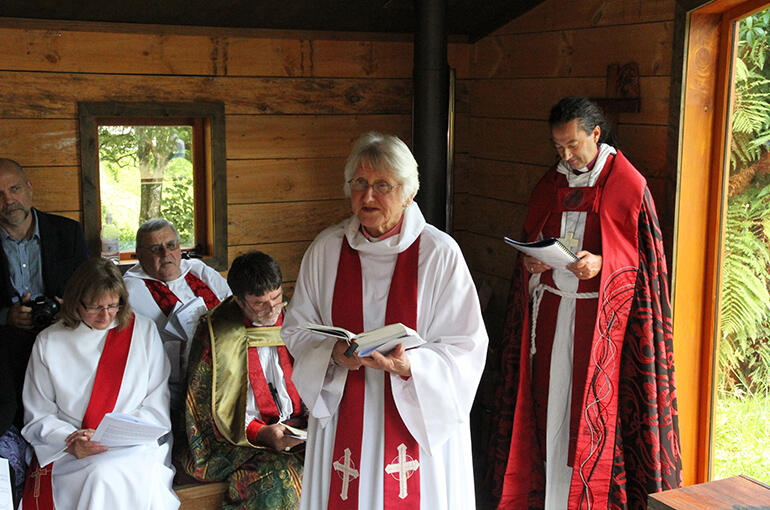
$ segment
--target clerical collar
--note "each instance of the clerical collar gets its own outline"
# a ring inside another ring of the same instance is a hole
[[[578,175],[580,175],[591,171],[594,167],[599,156],[600,151],[598,149],[597,152],[595,156],[592,161],[587,164],[585,168],[581,169],[571,169],[573,174]]]
[[[275,320],[274,324],[270,325],[264,324],[259,324],[255,323],[244,314],[242,313],[243,322],[245,327],[248,328],[267,327],[271,327],[275,325],[280,317],[280,314]]]
[[[371,242],[376,242],[384,240],[388,238],[396,235],[400,233],[404,218],[403,213],[398,223],[392,228],[388,231],[377,237],[373,236],[361,225],[360,229],[362,233],[367,240]]]

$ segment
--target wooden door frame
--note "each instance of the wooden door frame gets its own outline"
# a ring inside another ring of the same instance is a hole
[[[716,341],[719,337],[718,297],[723,243],[721,232],[726,210],[725,180],[723,166],[728,141],[725,120],[730,108],[730,60],[733,41],[732,26],[735,21],[767,5],[769,0],[717,0],[712,2],[679,0],[677,24],[685,29],[675,31],[682,34],[683,78],[679,101],[672,101],[672,109],[681,101],[680,113],[678,183],[675,226],[673,299],[674,309],[673,325],[677,376],[677,393],[685,486],[708,481],[711,463],[711,443],[716,361]]]

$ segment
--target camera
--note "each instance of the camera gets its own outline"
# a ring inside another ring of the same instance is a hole
[[[33,326],[36,330],[42,330],[51,324],[54,320],[56,315],[60,310],[60,306],[57,300],[44,296],[38,296],[38,297],[26,304],[31,308],[31,318]]]

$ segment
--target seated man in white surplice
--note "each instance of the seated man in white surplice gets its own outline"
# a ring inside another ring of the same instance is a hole
[[[129,269],[124,276],[130,304],[135,312],[151,319],[157,326],[167,356],[171,365],[169,384],[171,395],[172,414],[176,423],[176,412],[183,410],[186,387],[187,359],[192,338],[200,316],[232,294],[225,279],[215,270],[198,259],[183,259],[179,235],[173,224],[162,218],[146,220],[139,228],[136,235],[136,251],[139,262]]]
[[[172,489],[174,472],[170,465],[169,444],[157,441],[126,447],[107,447],[90,439],[106,412],[123,413],[170,431],[168,376],[170,367],[155,326],[149,319],[133,314],[128,304],[127,293],[119,269],[109,260],[91,259],[77,269],[67,284],[60,320],[39,334],[32,350],[24,387],[25,424],[21,434],[33,446],[36,458],[30,467],[23,499],[23,509],[132,510],[176,510],[180,504]]]

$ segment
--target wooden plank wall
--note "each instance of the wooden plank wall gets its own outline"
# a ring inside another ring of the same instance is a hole
[[[501,242],[504,235],[518,236],[521,232],[529,196],[534,185],[556,158],[546,121],[551,106],[565,95],[604,96],[607,65],[635,61],[640,65],[641,113],[620,115],[618,130],[622,149],[647,178],[661,217],[671,219],[664,222],[664,229],[673,229],[673,196],[666,196],[665,178],[676,171],[667,162],[667,139],[674,10],[674,0],[547,0],[540,5],[474,44],[471,59],[472,78],[463,85],[468,89],[469,114],[457,122],[457,183],[455,197],[455,236],[461,245],[478,284],[486,282],[492,291],[486,315],[492,346],[498,341],[515,252]]]
[[[256,247],[273,255],[282,266],[290,291],[303,253],[318,231],[350,214],[342,190],[344,161],[355,138],[371,129],[398,135],[409,143],[411,138],[412,42],[400,36],[298,33],[74,23],[65,24],[0,18],[0,155],[17,160],[28,169],[38,208],[80,219],[81,207],[77,112],[77,101],[223,101],[226,109],[226,125],[229,258]],[[460,77],[468,78],[469,44],[451,44],[450,57]]]

